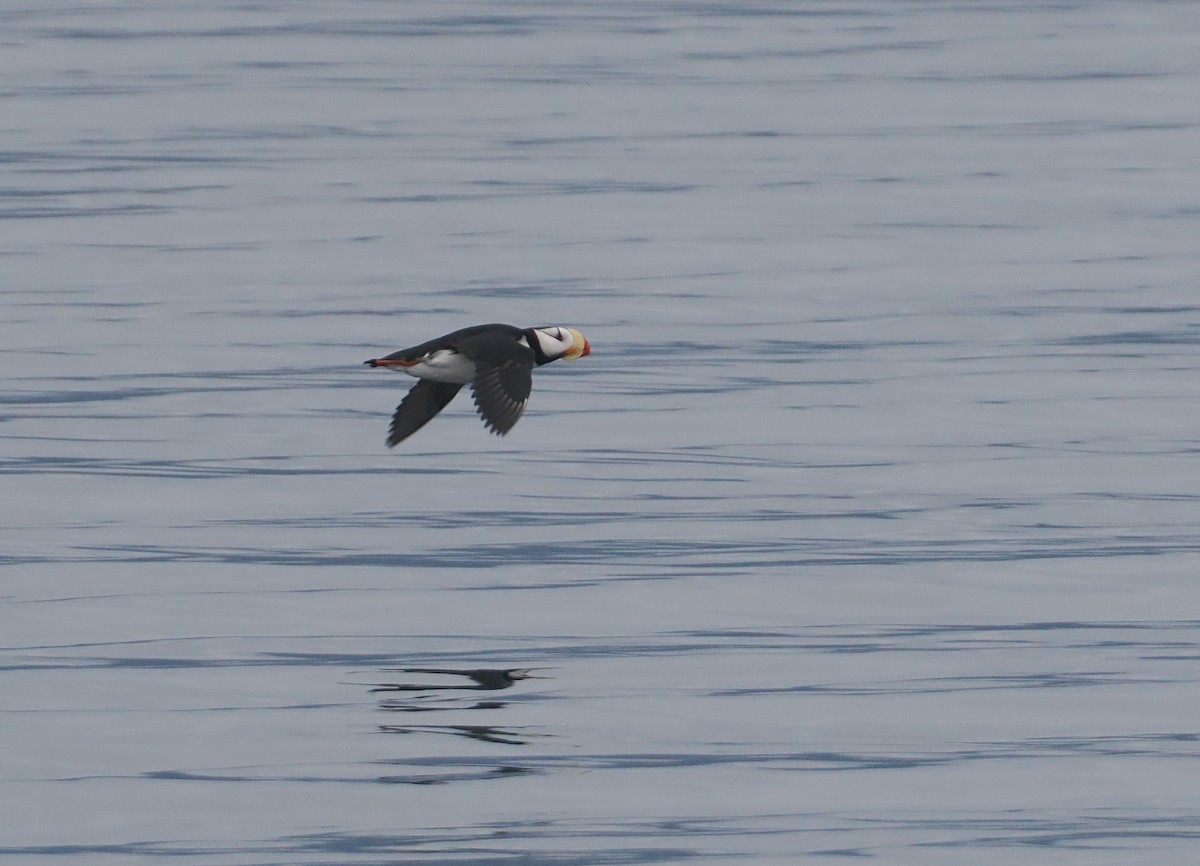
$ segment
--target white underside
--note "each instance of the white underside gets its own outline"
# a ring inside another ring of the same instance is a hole
[[[465,385],[474,380],[476,369],[474,362],[452,350],[439,350],[427,356],[417,365],[400,368],[410,375],[420,378],[446,383]]]

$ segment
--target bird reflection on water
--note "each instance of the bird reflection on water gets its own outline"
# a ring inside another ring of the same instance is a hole
[[[380,709],[392,712],[420,712],[466,710],[496,710],[504,707],[509,702],[492,700],[467,703],[456,697],[436,694],[442,692],[505,690],[527,679],[549,679],[532,672],[546,668],[468,669],[424,668],[385,669],[389,673],[434,675],[455,678],[445,683],[380,683],[371,688],[372,692],[408,693],[402,698],[391,698],[380,701]],[[396,734],[428,733],[453,735],[490,743],[509,745],[526,745],[531,738],[552,736],[547,734],[534,734],[521,727],[504,727],[483,725],[398,725],[379,725],[380,732]]]
[[[403,668],[399,669],[386,669],[387,672],[432,674],[462,677],[473,681],[474,685],[458,684],[381,684],[372,689],[373,692],[388,691],[484,690],[497,690],[511,688],[516,682],[527,679],[548,679],[530,672],[537,670],[545,670],[545,668],[475,669],[464,670],[431,668]]]
[[[484,742],[511,745],[525,745],[534,737],[545,738],[553,735],[545,734],[529,734],[519,727],[515,728],[481,725],[431,725],[427,726],[405,725],[380,725],[379,730],[384,733],[405,734],[424,733],[456,735]]]

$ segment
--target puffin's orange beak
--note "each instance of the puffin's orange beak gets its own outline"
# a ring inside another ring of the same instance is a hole
[[[572,328],[566,328],[572,337],[572,346],[562,357],[568,360],[574,360],[591,354],[591,347],[589,342],[579,330]]]

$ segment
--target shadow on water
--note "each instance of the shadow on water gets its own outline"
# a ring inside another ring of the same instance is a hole
[[[506,745],[527,745],[532,738],[553,736],[548,734],[529,734],[522,728],[506,728],[478,725],[426,725],[422,726],[410,725],[380,725],[379,730],[384,733],[395,734],[414,734],[425,733],[461,736],[469,739]],[[473,708],[483,709],[479,704]],[[390,706],[383,709],[392,709]]]
[[[383,784],[429,785],[440,785],[455,782],[469,782],[495,780],[527,776],[536,773],[531,768],[506,764],[476,771],[449,773],[409,774],[380,776],[376,781]]]
[[[387,712],[416,713],[459,711],[498,711],[507,706],[508,701],[468,699],[461,695],[445,693],[507,690],[528,679],[548,679],[532,672],[546,668],[475,668],[471,669],[414,667],[410,668],[384,669],[383,673],[414,674],[424,677],[443,677],[441,682],[388,682],[376,684],[370,692],[402,693],[403,697],[386,698],[379,702],[379,708]],[[386,734],[455,736],[490,744],[510,746],[528,745],[532,740],[551,738],[551,734],[533,732],[529,726],[505,726],[470,724],[382,724],[377,729]],[[378,781],[391,784],[443,784],[455,781],[476,781],[509,778],[534,772],[531,768],[505,762],[477,770],[396,775],[381,776]]]
[[[449,690],[498,690],[511,688],[518,682],[528,679],[546,679],[530,672],[541,668],[482,669],[415,668],[401,668],[384,672],[431,674],[468,679],[471,684],[454,683],[444,684],[402,683],[391,683],[381,684],[373,688],[372,692],[391,691],[419,691],[423,692]]]

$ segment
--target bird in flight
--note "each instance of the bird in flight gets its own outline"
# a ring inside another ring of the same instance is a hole
[[[424,343],[364,362],[369,367],[382,367],[405,372],[420,379],[395,410],[387,441],[388,447],[393,447],[417,431],[449,404],[463,386],[470,383],[477,410],[488,430],[498,435],[505,435],[521,417],[531,393],[533,369],[561,358],[571,360],[589,355],[592,347],[581,332],[573,328],[555,326],[520,328],[505,324],[487,324],[465,328]]]

